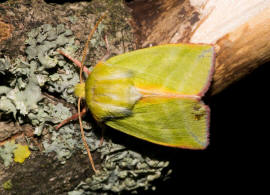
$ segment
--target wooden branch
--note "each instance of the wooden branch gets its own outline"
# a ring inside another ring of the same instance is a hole
[[[216,67],[210,94],[215,94],[221,91],[232,83],[240,79],[265,62],[270,60],[270,2],[261,0],[240,0],[236,2],[232,0],[225,1],[221,0],[188,0],[184,1],[172,0],[163,0],[159,1],[134,1],[128,5],[133,11],[134,23],[136,23],[136,30],[140,44],[144,47],[157,44],[185,42],[214,44],[216,51]]]

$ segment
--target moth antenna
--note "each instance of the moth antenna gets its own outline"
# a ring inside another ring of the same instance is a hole
[[[100,18],[97,22],[94,27],[91,31],[88,36],[88,38],[86,42],[84,47],[82,60],[81,62],[80,77],[80,81],[82,84],[82,72],[83,68],[87,53],[88,45],[89,47],[89,42],[92,37],[98,26],[107,14],[107,12],[104,12],[106,13],[102,16]]]
[[[87,52],[88,47],[90,39],[91,39],[98,26],[104,18],[106,16],[107,12],[102,16],[101,16],[97,23],[96,23],[94,27],[91,31],[86,42],[84,47],[82,61],[81,60],[80,75],[80,83],[83,83],[82,74],[84,67],[84,63],[86,58]],[[88,156],[93,170],[94,170],[95,173],[97,173],[91,153],[86,141],[82,124],[81,116],[80,111],[80,106],[81,98],[79,98],[78,101],[78,112],[80,128],[81,133],[83,142],[85,147],[87,151]]]
[[[86,148],[90,163],[91,163],[92,168],[96,174],[97,172],[97,171],[95,167],[93,159],[89,148],[87,144],[83,129],[81,116],[80,113],[80,104],[81,98],[79,98],[78,101],[78,111],[79,115],[78,116],[79,120],[80,128],[81,133],[83,142],[85,147]]]

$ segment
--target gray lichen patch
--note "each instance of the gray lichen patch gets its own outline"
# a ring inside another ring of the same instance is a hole
[[[26,85],[24,90],[19,90],[19,87],[16,86],[15,88],[8,93],[7,93],[6,97],[10,100],[16,108],[16,110],[20,110],[20,114],[25,115],[29,113],[31,111],[35,113],[37,111],[38,107],[37,103],[42,99],[41,90],[39,86],[35,83],[31,81]]]
[[[75,99],[72,95],[73,91],[73,87],[79,80],[74,65],[67,63],[63,57],[57,51],[58,49],[67,50],[74,53],[79,48],[75,44],[75,39],[70,30],[65,29],[64,25],[53,26],[46,24],[28,33],[28,38],[25,42],[27,46],[26,49],[27,58],[18,57],[12,65],[9,59],[7,58],[0,59],[0,73],[4,76],[8,74],[13,76],[7,79],[6,85],[0,85],[0,96],[1,101],[0,105],[0,109],[7,113],[12,112],[15,118],[18,118],[20,122],[25,122],[21,120],[21,116],[30,116],[29,118],[34,126],[43,125],[47,122],[55,122],[55,117],[44,117],[44,113],[39,110],[47,110],[46,113],[53,109],[54,105],[47,106],[41,101],[43,98],[41,91],[55,92],[57,93],[69,102],[75,103]],[[56,66],[60,68],[55,69]],[[57,71],[61,72],[60,75]],[[51,71],[52,67],[54,70]]]
[[[86,153],[84,146],[82,142],[78,123],[74,126],[73,124],[69,124],[59,129],[59,131],[52,131],[52,135],[50,140],[46,140],[43,142],[44,150],[45,148],[45,153],[55,152],[57,157],[61,162],[61,163],[65,163],[66,160],[70,158],[72,154],[76,152],[78,149],[85,152]],[[85,133],[87,142],[91,149],[91,151],[95,151],[98,148],[99,144],[99,140],[96,136],[93,131],[86,131]]]
[[[79,82],[78,73],[73,64],[67,62],[66,59],[57,52],[58,49],[64,50],[74,55],[78,47],[75,43],[75,39],[72,32],[65,28],[63,24],[54,27],[50,25],[46,24],[38,28],[34,29],[28,33],[28,39],[25,41],[27,58],[19,57],[12,63],[7,57],[0,59],[0,73],[6,82],[0,83],[0,111],[6,114],[12,113],[14,118],[21,123],[30,122],[35,128],[34,134],[40,136],[43,130],[45,129],[53,131],[53,124],[56,124],[71,116],[70,109],[60,103],[48,102],[43,96],[42,91],[49,93],[59,94],[62,98],[71,103],[75,103],[75,98],[73,95],[73,86]],[[74,150],[71,146],[70,150]]]
[[[10,62],[9,58],[5,57],[7,58],[0,59],[0,74],[4,75],[6,71],[7,71],[10,66]],[[0,94],[1,96],[1,92]]]
[[[17,147],[14,141],[10,141],[12,142],[7,142],[5,145],[0,147],[0,156],[4,163],[4,167],[5,165],[6,167],[10,165],[13,160],[13,153],[12,153]]]
[[[103,155],[103,168],[101,172],[93,176],[80,184],[75,190],[87,189],[93,192],[98,190],[104,192],[109,191],[114,192],[131,191],[136,192],[137,189],[142,188],[146,189],[153,187],[151,182],[156,179],[160,178],[164,169],[169,165],[169,161],[162,161],[145,156],[135,151],[130,150],[121,145],[112,143],[110,140],[97,150]]]

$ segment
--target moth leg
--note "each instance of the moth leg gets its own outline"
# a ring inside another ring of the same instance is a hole
[[[100,141],[99,146],[103,146],[102,145],[104,141],[104,135],[105,129],[106,127],[102,124],[98,125],[101,127],[101,137]]]
[[[101,131],[102,130],[101,134],[102,133],[100,141],[99,146],[103,146],[102,145],[104,141],[104,129],[102,127]]]
[[[73,115],[70,117],[66,119],[56,126],[55,129],[57,130],[61,127],[67,123],[72,120],[75,120],[79,118],[79,114],[77,113],[74,115]],[[83,116],[86,112],[87,111],[86,106],[82,111],[81,109],[80,116]]]
[[[64,56],[70,60],[76,65],[77,65],[80,69],[82,65],[80,61],[73,58],[69,55],[65,53],[61,50],[58,50],[59,53]],[[90,73],[90,71],[85,67],[83,67],[83,71],[89,75]]]

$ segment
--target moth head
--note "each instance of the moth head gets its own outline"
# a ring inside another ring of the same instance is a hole
[[[85,98],[85,83],[78,83],[76,86],[75,84],[74,93],[76,97]]]

